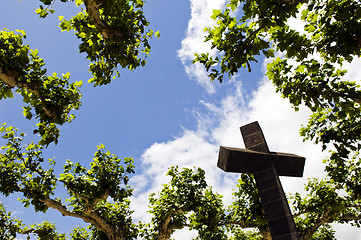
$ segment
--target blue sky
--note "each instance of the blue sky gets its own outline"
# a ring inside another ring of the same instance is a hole
[[[57,0],[54,6],[56,13],[45,19],[39,19],[34,12],[38,5],[38,1],[24,1],[9,0],[3,2],[0,11],[0,28],[22,29],[27,32],[27,42],[32,49],[38,49],[40,57],[44,58],[49,75],[53,72],[60,74],[70,72],[72,81],[83,80],[84,84],[82,88],[83,104],[80,110],[75,113],[77,117],[75,121],[62,127],[59,143],[56,147],[51,146],[45,153],[48,158],[54,157],[57,161],[56,169],[61,170],[66,158],[86,165],[90,162],[98,144],[103,143],[108,150],[122,158],[130,156],[135,159],[136,173],[130,182],[135,191],[132,201],[135,220],[149,220],[147,209],[149,193],[159,191],[162,184],[169,180],[165,175],[169,167],[173,165],[191,167],[196,166],[205,169],[208,183],[215,190],[223,195],[225,203],[230,203],[232,190],[235,186],[238,174],[225,174],[216,167],[219,145],[244,147],[238,127],[255,120],[259,121],[271,150],[293,153],[307,157],[304,178],[281,178],[286,192],[301,192],[308,177],[323,177],[322,159],[328,154],[320,152],[321,148],[310,143],[304,143],[297,133],[301,124],[306,123],[309,112],[302,108],[296,114],[286,100],[281,99],[272,86],[264,77],[265,64],[262,59],[253,68],[252,74],[242,70],[238,75],[222,84],[215,82],[210,82],[201,66],[190,64],[195,52],[210,51],[209,45],[203,43],[203,28],[212,24],[210,17],[213,8],[223,8],[225,0],[192,0],[188,1],[162,0],[149,0],[145,7],[145,13],[154,31],[160,30],[161,37],[151,41],[152,48],[146,67],[133,71],[121,70],[121,77],[116,79],[109,85],[95,88],[86,82],[90,76],[87,69],[89,64],[84,55],[78,54],[77,39],[72,33],[62,32],[58,26],[58,15],[68,17],[77,10],[73,3],[64,4]],[[1,200],[20,218],[24,218],[29,223],[46,219],[57,222],[60,232],[67,232],[70,226],[83,225],[81,221],[68,217],[58,221],[62,215],[51,209],[47,215],[35,214],[29,209],[24,210],[15,200],[17,196],[6,199],[0,195]],[[0,122],[6,122],[19,128],[32,138],[31,133],[36,123],[22,117],[21,98],[0,101]],[[354,239],[357,233],[361,240],[360,233],[349,228],[337,226],[339,239]],[[361,72],[356,69],[359,61],[349,66],[351,79],[361,80]],[[194,233],[185,230],[176,231],[173,237],[177,239],[191,239]]]

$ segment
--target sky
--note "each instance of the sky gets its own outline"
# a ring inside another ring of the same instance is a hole
[[[83,104],[79,111],[74,112],[77,117],[75,121],[61,127],[61,135],[58,146],[50,146],[43,154],[49,158],[55,157],[57,161],[56,170],[60,172],[66,159],[88,165],[92,158],[98,144],[104,144],[106,149],[122,158],[132,156],[136,164],[135,175],[130,180],[130,184],[134,189],[132,200],[133,220],[149,220],[148,198],[150,193],[159,191],[162,185],[170,180],[165,174],[169,167],[175,165],[182,167],[200,167],[205,170],[207,183],[217,192],[221,194],[226,205],[232,201],[232,192],[236,186],[238,174],[224,172],[217,168],[218,151],[220,146],[244,147],[239,127],[254,121],[259,122],[271,151],[294,153],[307,158],[303,178],[280,177],[286,193],[304,192],[303,188],[309,177],[324,177],[322,161],[329,153],[321,151],[321,147],[305,141],[299,136],[299,130],[302,124],[306,124],[310,112],[303,107],[297,112],[277,93],[271,83],[264,77],[266,62],[261,58],[258,64],[253,64],[251,73],[242,70],[234,77],[221,84],[217,82],[210,82],[203,67],[192,63],[194,53],[209,52],[216,55],[203,40],[204,34],[203,29],[213,24],[210,16],[213,9],[222,9],[225,4],[225,0],[191,0],[187,1],[163,0],[148,1],[145,7],[145,14],[153,30],[160,30],[160,38],[151,40],[152,49],[146,67],[132,71],[121,70],[121,76],[108,85],[95,88],[86,82],[90,77],[88,70],[88,62],[83,55],[78,53],[78,41],[72,33],[62,32],[58,26],[58,14],[68,18],[79,10],[73,4],[56,1],[54,5],[56,12],[45,19],[39,19],[34,12],[38,5],[38,1],[10,0],[3,2],[0,9],[0,29],[24,29],[27,33],[26,43],[33,49],[38,49],[40,57],[44,58],[49,75],[53,72],[62,73],[70,72],[72,81],[83,80],[84,84],[81,91]],[[81,221],[68,217],[64,218],[54,210],[49,210],[47,214],[34,213],[31,209],[23,209],[16,200],[18,195],[6,198],[0,194],[0,199],[14,215],[30,224],[34,221],[56,221],[60,232],[68,232],[70,227],[85,225]],[[0,101],[0,121],[16,126],[20,131],[27,132],[30,139],[34,138],[31,133],[37,122],[26,120],[22,115],[21,98]],[[337,225],[337,237],[344,240],[361,239],[361,230]],[[356,60],[348,66],[350,79],[359,81],[361,77],[358,67],[361,61]],[[195,232],[178,229],[172,237],[178,240],[193,239]]]

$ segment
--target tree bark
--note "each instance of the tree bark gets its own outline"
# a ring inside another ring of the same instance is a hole
[[[17,79],[18,73],[14,71],[5,71],[0,64],[0,79],[11,88],[17,86],[16,77]]]
[[[175,229],[179,229],[182,227],[171,224],[172,216],[183,212],[183,208],[179,208],[165,218],[161,223],[159,227],[158,236],[157,240],[166,240],[170,239],[172,232]]]
[[[84,3],[86,7],[86,10],[91,20],[95,26],[97,28],[104,38],[108,39],[109,38],[122,38],[124,37],[124,33],[120,32],[120,31],[110,27],[108,24],[103,21],[100,17],[99,7],[102,5],[105,0],[100,1],[92,0],[84,0]]]
[[[99,216],[90,209],[86,209],[83,214],[76,213],[69,210],[63,204],[48,197],[41,201],[45,203],[49,207],[57,210],[64,216],[70,216],[82,219],[84,222],[92,224],[95,227],[99,230],[102,231],[108,236],[109,240],[123,240],[123,235],[121,234],[114,234],[116,231],[109,225]]]

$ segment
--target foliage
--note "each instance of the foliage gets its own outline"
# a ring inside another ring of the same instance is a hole
[[[359,1],[347,0],[343,1],[303,0],[268,1],[248,0],[230,0],[225,10],[214,10],[212,17],[216,22],[215,26],[204,30],[208,33],[205,39],[219,52],[215,58],[208,53],[196,54],[194,62],[202,63],[209,74],[210,79],[222,82],[226,73],[230,77],[244,67],[251,71],[251,62],[257,62],[262,56],[273,60],[268,63],[266,75],[280,93],[297,109],[302,103],[312,111],[308,124],[301,129],[301,135],[307,140],[312,140],[323,145],[323,150],[330,148],[332,152],[325,169],[330,179],[314,184],[312,179],[307,188],[311,195],[302,200],[297,194],[296,214],[303,218],[296,218],[299,230],[307,240],[315,233],[315,239],[322,239],[319,231],[323,232],[327,239],[332,239],[333,234],[328,222],[351,222],[358,227],[360,205],[360,166],[361,106],[361,87],[346,78],[345,64],[361,56],[361,5]],[[317,208],[307,209],[317,202],[321,194],[330,194],[329,200],[320,202]],[[341,197],[335,189],[345,191],[348,197]],[[297,26],[291,24],[295,17],[302,23]],[[327,207],[324,212],[321,207]],[[281,57],[275,57],[276,53]]]
[[[3,134],[3,138],[7,140],[7,144],[1,148],[5,152],[0,155],[0,191],[7,196],[16,192],[23,194],[22,204],[26,207],[33,205],[35,210],[45,212],[50,208],[56,209],[65,216],[77,217],[93,225],[92,234],[95,239],[103,239],[101,232],[106,233],[108,239],[132,239],[137,233],[130,217],[129,198],[132,194],[132,189],[128,186],[129,174],[134,173],[133,159],[126,157],[123,161],[116,156],[105,151],[103,145],[99,145],[89,169],[68,160],[64,166],[64,172],[59,177],[55,176],[53,167],[55,163],[54,159],[48,159],[48,165],[42,156],[43,146],[32,142],[26,145],[22,145],[24,134],[17,135],[17,130],[10,126],[3,125],[0,130]],[[69,196],[65,203],[59,198],[53,198],[54,192],[60,182],[66,188]],[[49,231],[54,228],[44,224],[31,231],[26,229],[17,231],[21,233],[36,233],[40,239],[44,239],[40,236],[45,230]],[[85,235],[79,230],[72,235]],[[6,220],[8,215],[4,213],[2,218]],[[20,224],[11,224],[19,228]]]
[[[134,224],[131,217],[130,200],[133,191],[127,183],[134,172],[133,160],[129,158],[121,159],[107,151],[103,145],[99,145],[89,168],[67,160],[63,167],[63,173],[55,176],[53,168],[55,159],[46,160],[42,157],[44,146],[35,143],[23,144],[24,134],[18,134],[14,127],[3,125],[0,129],[8,143],[1,148],[3,152],[0,156],[0,190],[5,196],[17,192],[23,195],[22,202],[25,207],[34,206],[35,210],[45,212],[50,208],[58,210],[62,215],[76,217],[91,225],[87,228],[76,228],[70,235],[71,239],[96,239],[100,240],[133,239],[140,237],[147,239],[170,239],[175,230],[187,227],[198,232],[198,239],[269,239],[269,229],[264,216],[253,175],[242,174],[234,194],[234,202],[227,208],[223,206],[222,196],[213,192],[205,180],[205,173],[201,168],[193,169],[184,168],[180,171],[177,167],[171,167],[167,174],[171,179],[168,184],[164,184],[162,190],[156,194],[151,194],[149,199],[152,218],[150,223]],[[292,197],[295,210],[295,218],[301,239],[331,239],[334,233],[328,224],[332,222],[348,223],[359,227],[361,222],[360,199],[348,195],[340,196],[341,185],[332,181],[312,179],[306,187],[309,194],[304,199],[298,194]],[[14,219],[1,207],[1,223],[4,227],[2,234],[13,238],[20,234],[35,235],[40,239],[66,239],[65,234],[58,234],[54,225],[46,222],[28,227],[24,227],[20,220]],[[68,197],[65,201],[53,197],[55,189],[62,185],[67,191]]]
[[[304,239],[333,239],[334,232],[328,223],[337,222],[344,223],[348,223],[354,226],[360,226],[361,215],[360,208],[360,200],[348,195],[343,196],[338,193],[342,189],[332,181],[326,179],[326,180],[311,179],[305,189],[310,192],[305,198],[301,198],[300,194],[295,194],[294,199],[295,209],[297,213],[297,226],[301,234]]]
[[[306,138],[324,144],[324,150],[329,142],[334,144],[336,150],[331,157],[328,171],[337,174],[340,169],[344,169],[343,162],[347,162],[351,153],[360,149],[360,115],[361,93],[360,86],[343,78],[347,72],[343,67],[345,62],[350,62],[356,57],[361,57],[361,5],[359,1],[323,1],[319,0],[305,1],[269,1],[265,2],[255,0],[251,1],[231,1],[223,12],[219,10],[215,10],[212,18],[218,21],[215,27],[206,29],[208,35],[205,40],[211,42],[213,48],[217,49],[221,55],[221,59],[212,57],[208,54],[196,55],[195,61],[204,64],[206,69],[212,72],[208,75],[212,80],[217,79],[222,82],[224,74],[235,75],[239,68],[246,67],[251,71],[250,62],[257,61],[256,56],[263,54],[267,58],[274,57],[275,50],[282,52],[284,58],[278,57],[268,64],[266,76],[276,85],[276,89],[296,107],[305,104],[313,113],[307,126],[302,129],[302,135]],[[288,21],[300,14],[304,25],[303,31],[293,28]],[[242,9],[242,16],[238,19],[234,11]]]
[[[120,73],[116,70],[118,66],[132,70],[146,63],[145,58],[150,51],[149,39],[155,34],[158,38],[160,33],[147,30],[149,23],[143,15],[143,1],[114,0],[110,1],[83,0],[75,0],[76,5],[82,8],[78,14],[69,20],[65,20],[62,16],[59,16],[60,28],[65,31],[74,30],[75,35],[81,40],[78,51],[87,53],[87,57],[91,62],[88,70],[94,75],[89,81],[96,86],[110,83],[115,72],[117,77]],[[12,89],[16,88],[16,92],[22,95],[25,104],[23,114],[28,119],[36,118],[39,122],[34,132],[40,134],[42,138],[41,144],[48,145],[53,142],[57,143],[60,135],[58,126],[73,120],[76,116],[70,113],[71,110],[78,110],[81,105],[80,98],[81,98],[80,89],[82,81],[69,83],[70,73],[63,74],[61,78],[55,73],[48,76],[43,59],[38,56],[38,51],[30,49],[29,45],[24,45],[23,41],[26,37],[25,31],[21,30],[11,31],[6,29],[0,32],[0,99],[13,97]],[[42,4],[36,11],[42,19],[50,13],[54,13],[53,0],[41,0]],[[74,2],[66,0],[60,2]]]
[[[25,104],[23,114],[28,119],[35,118],[38,122],[34,133],[39,133],[40,141],[24,144],[25,133],[19,133],[15,127],[3,124],[0,128],[5,144],[0,151],[0,192],[6,196],[15,193],[22,195],[21,201],[25,207],[33,206],[36,212],[47,212],[50,207],[64,215],[78,218],[89,224],[87,228],[76,227],[69,235],[70,239],[79,240],[92,239],[96,240],[147,239],[170,239],[175,230],[187,227],[198,232],[198,239],[269,239],[270,235],[252,175],[242,174],[234,194],[234,202],[229,206],[224,206],[221,196],[213,191],[205,182],[205,172],[199,168],[194,169],[171,167],[167,174],[172,179],[157,193],[151,194],[149,199],[151,222],[134,224],[131,216],[130,201],[134,191],[128,184],[134,169],[133,158],[121,158],[105,150],[105,146],[99,145],[89,166],[66,160],[62,173],[56,174],[54,169],[55,159],[44,159],[43,153],[51,142],[57,143],[59,136],[59,126],[74,119],[75,115],[70,111],[79,109],[81,105],[80,82],[70,82],[70,73],[59,76],[55,73],[48,75],[43,59],[23,41],[27,37],[23,30],[12,31],[6,29],[0,32],[0,99],[12,98],[14,92],[21,95]],[[215,58],[206,53],[196,55],[195,61],[204,64],[212,80],[216,79],[222,82],[225,74],[234,75],[244,66],[251,72],[251,62],[257,62],[262,56],[273,59],[267,66],[267,75],[277,88],[296,108],[304,103],[313,113],[308,123],[300,132],[305,138],[322,144],[326,150],[332,142],[334,149],[330,157],[325,161],[328,178],[323,180],[311,179],[306,187],[307,195],[303,197],[297,193],[291,197],[297,228],[302,239],[335,239],[331,223],[344,223],[360,227],[361,171],[359,154],[361,130],[360,123],[360,86],[345,79],[346,71],[344,65],[360,55],[361,39],[361,5],[358,1],[284,0],[261,1],[257,0],[230,0],[225,10],[214,10],[212,18],[218,22],[215,27],[206,29],[209,35],[205,38],[221,53]],[[65,4],[72,2],[82,10],[68,21],[59,15],[60,27],[63,31],[72,31],[80,40],[79,49],[90,62],[89,70],[93,75],[89,81],[95,86],[110,84],[112,77],[119,75],[118,67],[132,69],[145,65],[145,59],[150,50],[149,40],[153,35],[160,36],[147,28],[149,24],[143,14],[144,0],[60,0]],[[38,239],[68,239],[65,234],[58,233],[54,223],[44,222],[26,227],[0,204],[0,238],[13,239],[20,235],[34,236]],[[54,0],[40,0],[41,4],[36,12],[42,19],[55,12],[53,8]],[[293,29],[288,20],[299,15],[304,23],[303,30]],[[55,191],[63,186],[66,191],[65,201],[55,196]],[[282,57],[274,57],[277,50]]]
[[[3,239],[7,239],[11,240],[15,239],[17,232],[18,232],[21,225],[21,223],[19,220],[15,220],[11,219],[11,214],[6,212],[4,207],[2,203],[0,201],[0,238]]]
[[[213,193],[211,189],[207,187],[203,170],[199,168],[194,171],[186,168],[179,172],[177,167],[173,167],[168,171],[167,175],[172,177],[170,183],[163,185],[163,188],[159,195],[153,194],[149,198],[152,217],[152,229],[148,223],[148,229],[141,235],[146,239],[169,239],[175,229],[181,229],[186,226],[192,229],[197,230],[199,234],[197,239],[227,239],[222,228],[222,222],[224,218],[224,211],[221,196]]]
[[[69,112],[74,109],[79,109],[81,104],[80,100],[81,96],[79,89],[82,84],[81,82],[69,83],[70,73],[64,74],[60,79],[55,72],[51,76],[47,76],[47,71],[44,67],[45,63],[38,55],[38,51],[30,49],[28,45],[23,45],[23,40],[26,36],[24,31],[17,31],[17,34],[9,30],[0,31],[0,80],[0,99],[13,97],[12,88],[17,88],[15,92],[21,94],[26,105],[23,109],[24,116],[30,120],[34,117],[39,120],[37,132],[42,136],[41,144],[46,145],[54,141],[57,142],[59,135],[59,131],[56,126],[64,124],[66,122],[70,122],[76,117]]]
[[[229,230],[234,233],[236,239],[245,239],[249,238],[254,239],[260,239],[260,235],[266,237],[269,231],[267,222],[265,218],[264,213],[261,207],[261,203],[255,181],[253,175],[249,174],[242,174],[240,178],[237,186],[237,190],[233,193],[234,197],[233,203],[229,206],[227,218],[227,222]],[[246,228],[251,228],[258,229],[258,232],[248,232],[242,229]]]
[[[91,61],[89,71],[94,75],[89,81],[96,86],[110,83],[114,72],[119,76],[119,72],[115,70],[118,66],[132,70],[138,67],[146,64],[145,57],[149,54],[150,50],[149,40],[154,34],[159,37],[159,32],[155,33],[151,30],[145,30],[149,23],[143,14],[144,1],[140,0],[131,1],[129,0],[97,0],[76,0],[75,3],[78,7],[84,4],[85,9],[69,20],[65,20],[62,15],[59,17],[60,23],[60,28],[64,31],[74,30],[75,35],[81,40],[78,51],[86,53],[86,58]],[[37,12],[43,18],[54,11],[51,7],[53,0],[40,0],[44,5],[50,7],[45,7],[41,5]],[[62,0],[62,2],[74,2],[74,0]]]
[[[136,224],[132,222],[129,198],[132,196],[132,190],[128,184],[130,174],[134,173],[134,167],[132,158],[120,159],[115,155],[105,150],[103,145],[99,145],[89,168],[67,160],[63,168],[63,172],[56,177],[52,166],[56,163],[54,159],[44,160],[43,155],[44,146],[35,143],[23,144],[24,133],[17,134],[17,129],[11,126],[3,125],[0,129],[8,143],[3,147],[0,162],[0,191],[7,196],[15,192],[23,194],[22,202],[25,207],[34,206],[35,210],[45,212],[50,208],[58,210],[62,215],[76,217],[90,224],[88,229],[76,228],[70,235],[71,239],[96,239],[100,240],[135,239],[139,236],[148,239],[169,239],[174,230],[188,227],[197,231],[199,235],[197,239],[229,239],[227,234],[241,235],[241,228],[234,228],[235,224],[243,227],[249,225],[242,223],[245,218],[255,226],[261,225],[266,226],[261,212],[257,193],[252,194],[248,202],[243,198],[253,190],[248,182],[253,180],[244,175],[244,181],[240,183],[235,204],[230,207],[227,215],[220,194],[215,194],[205,181],[205,172],[199,168],[194,170],[185,168],[179,171],[177,167],[172,167],[166,174],[171,177],[169,184],[164,184],[163,189],[159,193],[150,195],[150,212],[153,216],[151,223],[142,223]],[[58,234],[54,225],[47,222],[29,227],[24,227],[19,220],[9,218],[10,214],[1,207],[3,221],[6,228],[5,234],[15,237],[19,234],[35,235],[40,239],[66,239],[65,234]],[[68,197],[65,201],[53,197],[55,190],[62,185],[67,191]],[[254,205],[250,209],[255,208],[256,212],[239,213],[249,208],[250,203]]]

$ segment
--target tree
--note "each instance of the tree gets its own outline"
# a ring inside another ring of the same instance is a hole
[[[129,199],[133,191],[127,184],[129,174],[134,172],[133,159],[127,158],[122,161],[116,156],[104,151],[104,146],[99,146],[89,170],[77,163],[67,162],[64,166],[64,173],[56,178],[52,165],[56,163],[51,158],[47,164],[41,153],[52,143],[57,144],[59,136],[59,126],[74,119],[75,115],[70,112],[79,108],[81,104],[81,81],[69,83],[70,74],[68,73],[59,78],[56,73],[48,76],[43,59],[38,56],[37,50],[32,50],[22,43],[27,34],[22,30],[12,31],[6,29],[0,32],[0,99],[12,98],[14,92],[21,95],[25,104],[23,114],[28,119],[35,117],[38,123],[34,133],[38,133],[41,138],[37,143],[22,144],[25,133],[17,134],[17,128],[3,124],[0,130],[8,143],[1,148],[0,160],[1,171],[0,192],[6,196],[17,191],[23,195],[22,201],[25,207],[34,206],[35,210],[45,212],[52,207],[65,216],[78,217],[91,224],[90,232],[84,229],[75,229],[71,239],[87,239],[90,235],[95,239],[130,239],[137,235],[137,231],[130,218]],[[149,24],[143,13],[143,1],[114,0],[110,1],[86,0],[60,0],[65,4],[73,3],[80,8],[79,13],[67,21],[60,15],[60,28],[64,31],[72,30],[80,40],[79,52],[86,53],[86,58],[90,61],[89,70],[94,76],[88,81],[96,86],[110,83],[113,76],[119,75],[117,67],[133,69],[146,64],[145,58],[150,50],[149,39],[158,34],[147,28]],[[24,227],[20,220],[13,220],[1,205],[1,238],[14,239],[19,234],[35,234],[40,239],[65,239],[65,234],[57,234],[54,226],[47,222],[29,227]],[[35,11],[42,18],[46,18],[49,13],[54,13],[53,0],[41,0],[41,6]],[[57,198],[52,198],[55,188],[60,182],[69,192],[68,205]],[[111,203],[106,199],[111,198]]]
[[[262,55],[273,60],[267,66],[267,76],[284,98],[287,98],[296,110],[302,104],[308,107],[313,113],[310,117],[308,124],[301,129],[301,134],[304,138],[323,145],[323,150],[332,149],[330,157],[326,162],[327,180],[311,180],[306,188],[310,195],[303,199],[299,195],[293,196],[297,218],[296,222],[302,237],[306,239],[313,238],[318,239],[317,230],[322,231],[324,238],[331,239],[332,231],[328,223],[337,222],[360,226],[360,152],[361,111],[360,104],[361,88],[354,82],[349,81],[344,77],[347,71],[344,67],[346,63],[361,56],[361,5],[359,1],[313,0],[287,1],[260,1],[256,0],[244,1],[231,0],[225,10],[214,10],[212,17],[217,23],[215,27],[206,29],[207,35],[205,39],[218,51],[219,55],[214,57],[207,53],[197,54],[194,61],[204,65],[211,80],[223,81],[225,75],[231,76],[237,73],[239,69],[245,67],[251,72],[251,62],[257,62],[257,57]],[[291,18],[299,17],[303,25],[301,29],[291,25]],[[345,190],[347,196],[341,196],[336,190]],[[279,57],[274,57],[277,50]]]
[[[43,154],[50,144],[57,144],[59,135],[59,126],[74,119],[75,115],[70,111],[77,110],[81,105],[80,82],[69,82],[70,73],[58,77],[56,73],[48,76],[44,62],[35,51],[22,43],[26,35],[24,31],[0,31],[0,99],[13,97],[14,92],[21,95],[25,104],[24,115],[28,120],[34,118],[39,122],[34,132],[40,135],[39,142],[24,143],[26,135],[12,126],[4,124],[0,127],[1,134],[6,143],[0,150],[0,192],[6,196],[15,193],[21,194],[24,207],[33,207],[36,211],[46,213],[50,207],[64,215],[78,218],[89,224],[87,228],[74,228],[69,239],[115,240],[143,238],[148,239],[170,239],[173,232],[177,229],[188,227],[197,231],[199,239],[269,239],[270,235],[253,177],[245,174],[240,177],[234,196],[234,202],[229,206],[224,206],[221,196],[213,191],[206,183],[204,170],[173,167],[167,173],[171,180],[161,191],[150,196],[150,211],[152,218],[150,223],[134,223],[131,217],[130,200],[134,190],[127,184],[134,171],[133,159],[119,157],[105,150],[105,146],[99,145],[89,166],[67,161],[60,176],[54,173],[55,159],[44,159]],[[218,21],[216,27],[207,29],[207,39],[222,55],[214,59],[208,54],[198,55],[195,60],[205,64],[206,69],[211,71],[210,78],[223,81],[223,74],[235,75],[239,68],[246,67],[251,71],[251,64],[261,53],[270,58],[275,55],[275,49],[283,52],[283,58],[276,58],[269,64],[267,75],[279,91],[297,107],[303,103],[314,112],[307,126],[301,130],[304,137],[324,144],[324,150],[333,142],[335,150],[327,161],[326,170],[329,177],[323,180],[313,179],[306,185],[307,197],[296,194],[290,197],[295,211],[295,220],[302,239],[334,239],[334,232],[330,226],[332,222],[348,223],[359,227],[361,222],[360,203],[360,161],[358,153],[360,149],[360,86],[342,79],[346,72],[342,67],[344,62],[360,56],[361,3],[348,0],[344,1],[243,1],[231,0],[225,11],[215,10],[212,18]],[[93,74],[89,82],[97,86],[109,84],[114,76],[118,75],[118,67],[133,69],[144,65],[150,46],[148,41],[155,33],[147,28],[149,24],[143,14],[143,0],[129,0],[60,0],[65,4],[72,2],[82,10],[70,20],[59,17],[61,30],[73,31],[80,40],[79,49],[90,62],[89,71]],[[15,239],[19,235],[35,236],[39,239],[67,239],[66,235],[57,232],[55,225],[47,222],[26,226],[18,219],[14,219],[0,204],[0,239]],[[302,11],[306,34],[289,27],[288,20]],[[55,12],[52,6],[54,0],[40,0],[41,5],[36,11],[42,19]],[[56,188],[65,188],[68,196],[66,201],[54,196]],[[344,195],[339,194],[340,190],[346,191]]]
[[[149,38],[159,34],[145,28],[149,25],[142,11],[144,1],[131,1],[61,0],[62,3],[73,2],[79,7],[84,3],[85,9],[81,9],[79,13],[68,21],[61,16],[59,17],[61,30],[66,31],[73,30],[75,35],[80,39],[79,52],[86,53],[86,58],[90,61],[89,70],[93,76],[89,81],[96,86],[110,83],[113,75],[119,75],[117,67],[132,69],[146,65],[145,57],[150,52]],[[83,85],[81,81],[69,83],[70,74],[68,73],[59,78],[55,72],[48,77],[44,61],[38,55],[37,50],[31,50],[28,45],[23,45],[23,39],[27,37],[25,31],[19,30],[15,32],[8,30],[3,30],[0,36],[0,45],[2,50],[0,58],[0,75],[1,81],[0,99],[13,97],[12,89],[16,88],[16,92],[22,95],[25,105],[24,114],[27,119],[31,119],[34,115],[39,121],[36,131],[40,133],[43,139],[42,144],[56,143],[59,136],[58,126],[71,121],[76,117],[69,111],[78,109],[81,104],[80,100],[81,96],[79,89]],[[36,11],[42,19],[50,13],[54,13],[52,6],[53,0],[41,0],[42,5]]]

